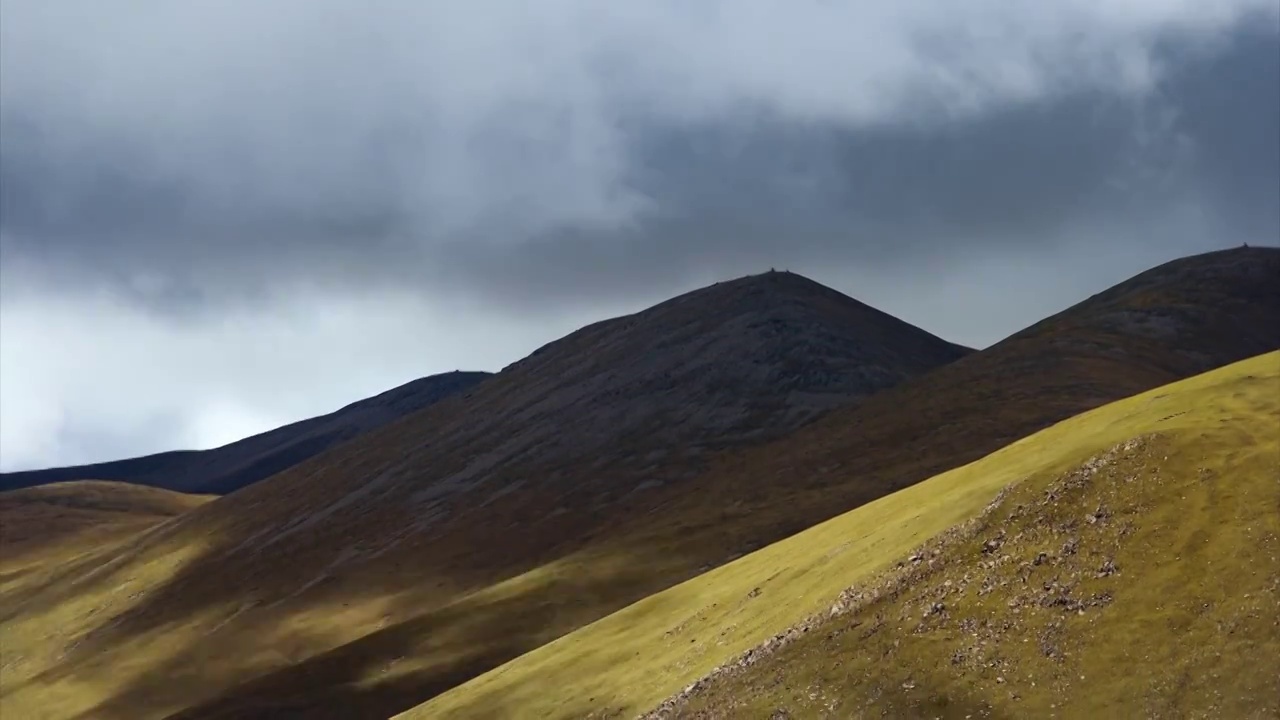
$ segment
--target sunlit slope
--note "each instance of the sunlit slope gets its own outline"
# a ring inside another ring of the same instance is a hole
[[[59,660],[66,648],[50,641],[60,630],[96,620],[96,614],[110,608],[91,593],[79,598],[77,585],[71,580],[92,575],[97,569],[110,565],[122,548],[171,520],[214,499],[213,496],[187,494],[162,489],[107,481],[71,481],[0,493],[0,717],[41,717],[44,705],[25,707],[13,704],[8,698],[35,670],[51,666]],[[24,620],[34,615],[45,621],[36,625]],[[58,701],[47,697],[45,705],[56,708]]]
[[[1087,412],[1011,445],[981,460],[890,495],[654,596],[521,657],[403,715],[408,718],[631,717],[810,617],[799,631],[664,708],[664,714],[724,717],[823,717],[962,717],[986,708],[1001,717],[1134,717],[1195,711],[1241,718],[1277,705],[1280,689],[1280,411],[1280,353],[1270,353]]]
[[[43,566],[65,563],[68,558],[90,551],[96,552],[210,501],[214,496],[188,494],[115,482],[85,480],[59,483],[0,493],[0,594],[11,589],[15,580]]]

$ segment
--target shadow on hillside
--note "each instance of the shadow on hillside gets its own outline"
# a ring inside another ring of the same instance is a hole
[[[342,534],[319,547],[292,541],[266,554],[244,544],[260,527],[245,523],[211,543],[206,531],[180,523],[172,532],[207,548],[124,613],[105,621],[75,648],[55,676],[99,685],[112,674],[100,658],[120,655],[122,644],[163,637],[168,630],[209,614],[226,617],[261,597],[261,604],[228,621],[233,631],[192,637],[192,645],[163,652],[165,672],[134,680],[82,718],[133,720],[144,707],[184,707],[191,698],[207,698],[176,718],[326,717],[379,718],[408,709],[559,636],[736,555],[777,540],[871,500],[981,456],[1055,421],[1129,392],[1084,387],[1071,369],[1057,368],[1058,383],[1045,383],[1029,371],[1004,384],[987,380],[977,387],[964,373],[963,360],[917,390],[931,401],[911,403],[917,412],[905,417],[875,398],[828,432],[813,434],[807,455],[777,453],[771,446],[728,457],[700,479],[697,494],[670,483],[609,520],[562,521],[520,534],[517,543],[502,529],[523,516],[528,498],[489,507],[486,523],[449,522],[447,535],[410,540],[393,554],[403,563],[369,562],[311,585],[344,550],[345,538],[377,537],[415,522],[408,509],[345,521]],[[515,597],[446,603],[556,560],[604,537],[610,556],[597,556],[586,570],[614,569],[600,578],[547,584]],[[365,630],[287,625],[291,615],[328,613],[383,601],[394,624],[342,645]],[[253,486],[213,504],[234,503],[236,513],[251,513],[262,486]],[[308,585],[311,589],[270,612],[263,608]],[[420,661],[408,671],[393,669],[403,657]],[[963,401],[935,402],[964,387]],[[170,533],[154,533],[146,542],[157,548]],[[1061,363],[1060,359],[1035,364],[1040,373]],[[307,648],[333,648],[309,658]],[[501,548],[501,552],[477,553],[475,548]],[[1044,401],[1046,384],[1057,401]],[[145,543],[131,554],[147,557]]]
[[[169,717],[178,718],[384,718],[412,707],[551,640],[652,591],[652,574],[647,568],[652,559],[632,556],[599,563],[617,570],[588,580],[554,578],[508,594],[484,591],[442,607],[431,608],[323,652],[295,662],[290,659],[291,651],[336,644],[320,627],[281,627],[264,614],[251,620],[234,634],[221,638],[202,638],[177,650],[159,664],[166,672],[140,675],[107,700],[79,716],[80,720],[134,720],[142,707],[180,706],[213,690],[215,695]],[[346,594],[342,603],[311,603],[291,611],[314,616],[331,616],[340,623],[343,608],[386,597],[388,616],[403,615],[428,602],[420,592],[406,591],[385,597],[371,587],[362,599]],[[277,650],[275,666],[267,666],[268,658],[254,659],[264,646]],[[270,638],[245,649],[235,645],[244,637]],[[93,655],[98,643],[89,642],[78,650],[83,656]],[[70,676],[67,672],[36,678],[38,684]],[[575,602],[586,596],[591,602]]]
[[[230,630],[192,637],[190,646],[164,649],[163,675],[139,678],[84,716],[114,720],[137,718],[140,708],[186,707],[191,698],[206,698],[178,717],[382,717],[408,708],[552,639],[709,567],[948,469],[972,461],[1010,442],[1088,409],[1276,345],[1272,324],[1274,302],[1254,308],[1215,304],[1210,331],[1195,323],[1177,343],[1114,331],[1047,324],[883,393],[783,441],[725,455],[694,481],[673,464],[651,473],[668,484],[594,515],[589,498],[567,515],[551,515],[557,505],[599,490],[546,467],[519,467],[520,479],[494,474],[492,485],[535,477],[551,490],[515,493],[491,505],[479,503],[428,533],[416,530],[423,511],[412,500],[417,478],[404,479],[397,488],[376,487],[390,465],[370,453],[324,456],[266,483],[253,485],[191,513],[170,532],[154,534],[131,551],[135,566],[118,566],[95,581],[107,588],[166,550],[161,543],[207,548],[123,613],[105,620],[76,647],[58,672],[93,685],[113,681],[111,661],[133,660],[131,642],[153,641],[196,617],[228,621]],[[592,546],[600,553],[572,569],[596,572],[552,579],[516,596],[474,593]],[[346,628],[292,625],[295,615],[344,617],[342,609],[385,603],[389,626]],[[255,537],[301,518],[325,531],[303,530],[265,551]],[[401,545],[384,557],[366,556],[332,571],[345,552],[388,537]],[[623,480],[583,458],[574,467],[584,476]],[[433,457],[435,478],[455,471]],[[1222,316],[1255,330],[1248,339]],[[314,508],[314,497],[334,500],[328,507]],[[472,453],[457,451],[455,460],[470,463]],[[352,478],[367,478],[366,486],[353,487]]]

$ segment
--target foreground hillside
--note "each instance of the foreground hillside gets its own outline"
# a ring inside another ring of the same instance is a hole
[[[453,395],[463,392],[491,375],[484,372],[452,372],[419,379],[325,415],[293,423],[213,449],[197,451],[175,451],[116,461],[87,465],[5,473],[0,473],[0,491],[90,478],[118,481],[191,493],[225,494],[273,475],[360,434],[380,427]]]
[[[635,548],[625,557],[604,556],[595,543],[641,503],[652,507],[666,495],[694,490],[688,484],[716,453],[781,437],[821,415],[950,362],[969,352],[822,286],[789,273],[769,273],[705,288],[633,315],[589,326],[538,351],[475,388],[209,504],[124,549],[111,563],[55,586],[11,616],[16,637],[44,638],[38,646],[14,645],[13,654],[42,657],[49,646],[63,653],[52,663],[29,662],[9,675],[0,703],[25,717],[158,718],[187,708],[197,717],[381,717],[399,711],[696,571],[688,559],[659,548]]]
[[[403,715],[407,718],[629,717],[653,707],[652,717],[839,717],[1275,717],[1280,710],[1280,431],[1280,353],[1271,353],[1084,413],[974,462],[890,495],[647,599],[520,658]]]

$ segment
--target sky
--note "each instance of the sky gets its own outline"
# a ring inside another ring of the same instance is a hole
[[[778,267],[800,272],[955,342],[981,348],[1142,270],[1179,256],[1232,245],[1280,243],[1280,0],[856,0],[483,0],[472,2],[161,0],[0,0],[0,470],[114,459],[167,449],[211,447],[354,401],[417,377],[457,369],[496,370],[588,322],[636,310],[703,284]]]

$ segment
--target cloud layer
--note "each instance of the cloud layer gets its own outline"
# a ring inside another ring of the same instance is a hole
[[[984,345],[1085,293],[1169,257],[1239,242],[1274,243],[1280,234],[1280,1],[1143,0],[810,2],[724,0],[606,3],[572,0],[435,3],[198,0],[185,3],[0,0],[0,383],[0,465],[11,466],[211,441],[344,402],[415,375],[462,366],[497,367],[574,324],[713,280],[777,265],[803,271],[957,341]],[[338,352],[309,375],[289,371],[345,342],[401,354],[383,364]],[[110,381],[86,387],[82,367],[87,356],[110,358]],[[395,320],[322,325],[306,308]],[[229,429],[164,434],[156,428],[198,427],[196,416],[260,419],[204,423]],[[1020,313],[998,311],[997,289],[1015,287]],[[497,333],[519,328],[519,340],[493,342],[474,336],[480,326]],[[309,401],[265,397],[259,384],[308,397]],[[1003,281],[993,269],[1015,267],[1031,277]],[[422,315],[433,316],[428,333],[405,330]],[[201,372],[226,377],[196,392]],[[149,356],[170,370],[141,372]]]

